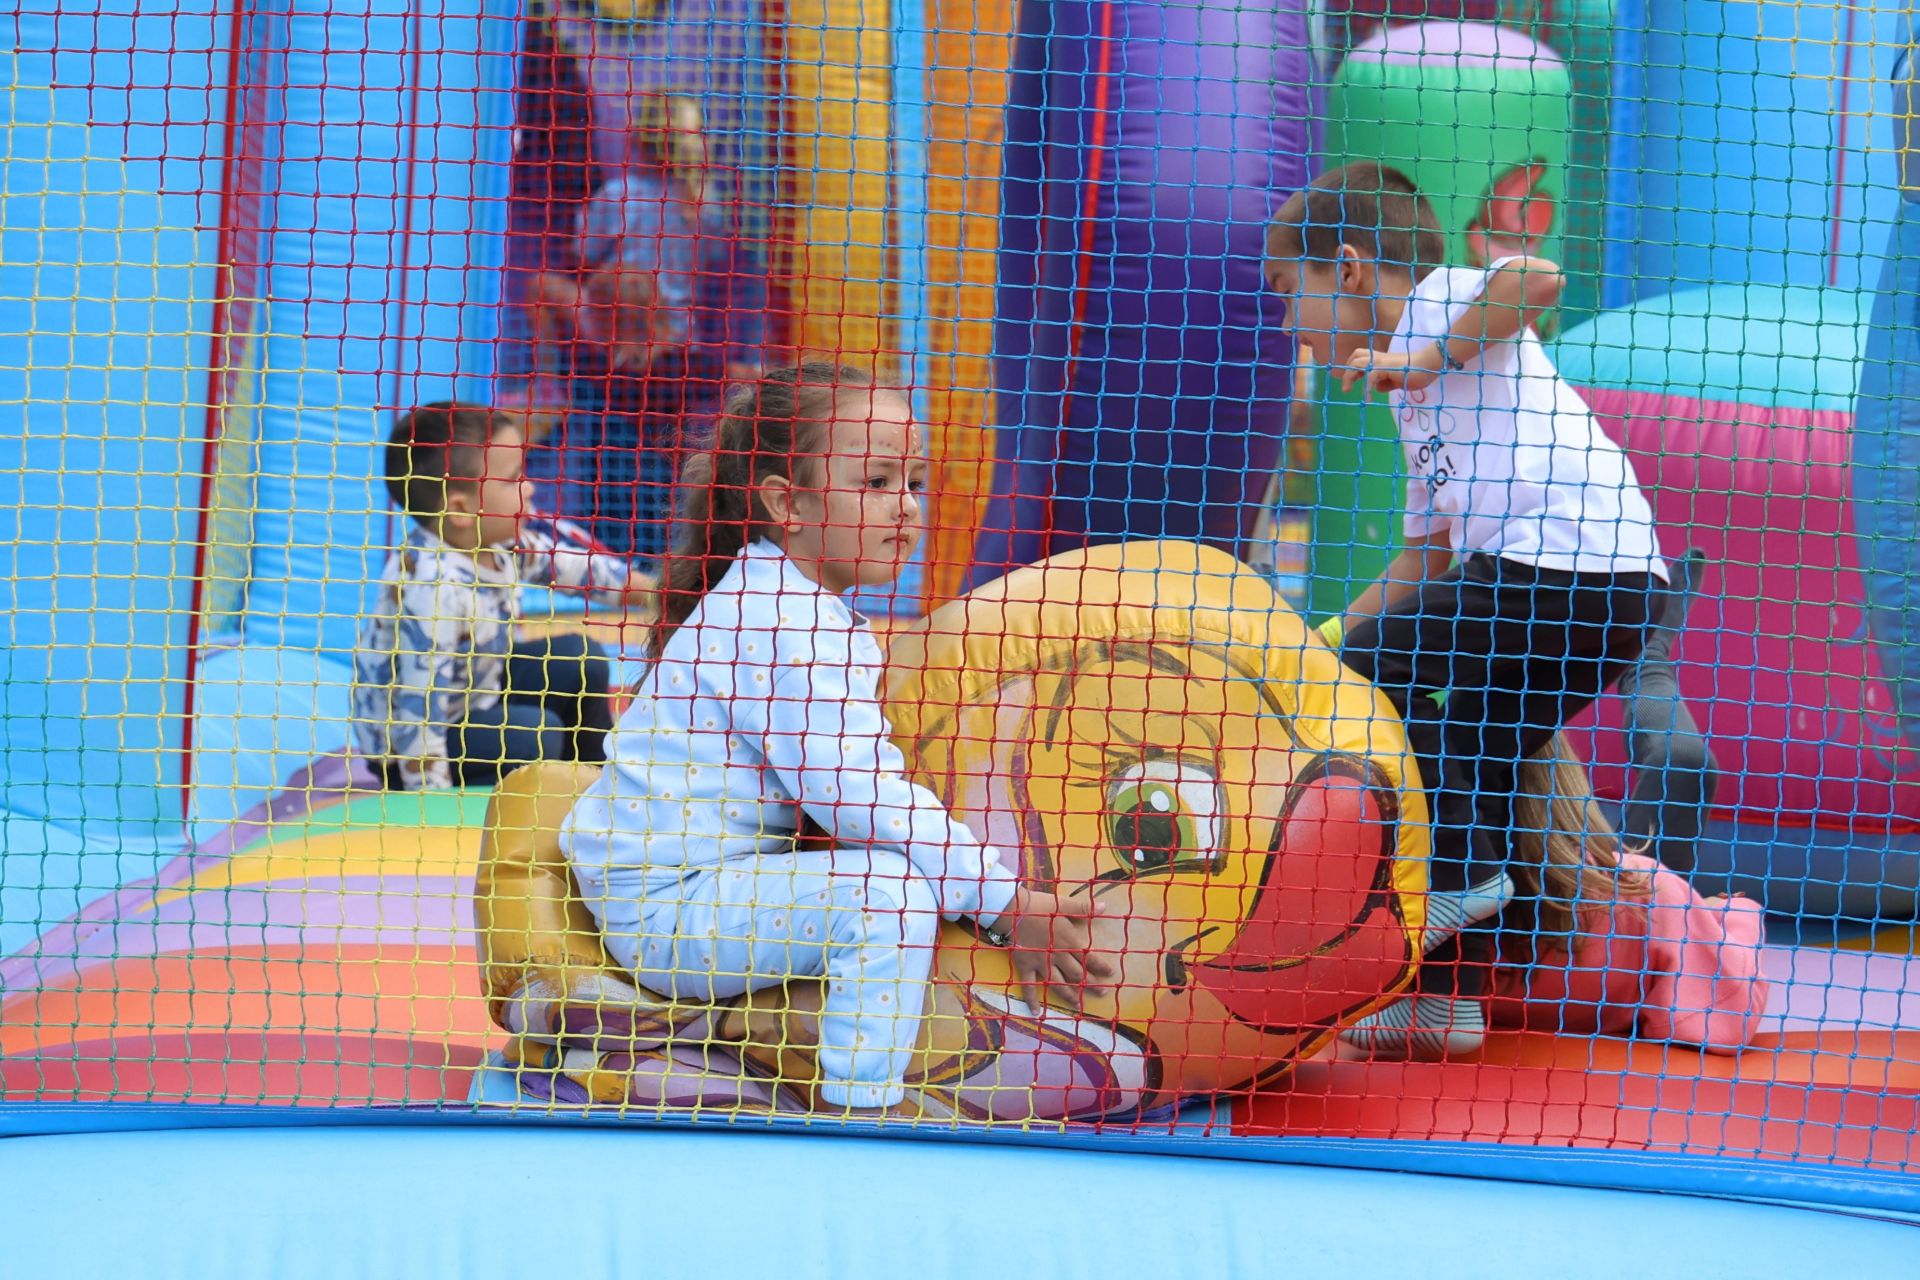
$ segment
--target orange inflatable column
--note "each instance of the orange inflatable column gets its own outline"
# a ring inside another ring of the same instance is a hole
[[[1001,149],[1016,10],[1015,0],[927,0],[929,102],[927,116],[929,135],[926,246],[928,278],[928,407],[933,494],[925,581],[929,610],[955,596],[970,564],[976,532],[991,488],[994,447],[988,428],[992,406],[992,350],[999,239]]]
[[[792,315],[790,340],[802,358],[829,358],[872,370],[884,381],[898,381],[904,372],[889,294],[889,193],[891,114],[890,6],[886,0],[787,0],[784,32],[787,124],[782,161],[782,183],[789,209],[783,266]]]

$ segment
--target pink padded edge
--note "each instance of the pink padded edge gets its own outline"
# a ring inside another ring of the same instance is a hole
[[[1719,803],[1750,819],[1883,829],[1920,823],[1920,772],[1907,752],[1905,774],[1896,774],[1893,746],[1899,740],[1890,698],[1864,629],[1863,590],[1853,543],[1849,482],[1851,413],[1700,400],[1647,391],[1583,390],[1609,435],[1625,447],[1654,501],[1663,551],[1673,559],[1698,546],[1713,562],[1680,649],[1682,690],[1712,740],[1723,773]],[[1596,779],[1609,794],[1622,794],[1625,779],[1620,738],[1610,732],[1584,744],[1603,762]],[[1619,706],[1602,704],[1605,723],[1618,725]]]

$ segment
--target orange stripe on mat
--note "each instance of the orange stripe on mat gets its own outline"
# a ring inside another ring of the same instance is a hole
[[[363,944],[328,948],[237,950],[213,954],[129,958],[96,968],[56,986],[23,995],[0,1008],[0,1056],[24,1053],[45,1045],[135,1035],[321,1032],[485,1045],[493,1036],[471,947]]]
[[[0,1100],[41,1103],[170,1102],[234,1105],[370,1106],[415,1105],[465,1101],[484,1052],[480,1047],[428,1041],[335,1035],[322,1032],[273,1034],[200,1032],[192,1035],[135,1035],[48,1047],[36,1053],[0,1059]]]

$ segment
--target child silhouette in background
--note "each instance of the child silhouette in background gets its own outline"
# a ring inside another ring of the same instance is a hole
[[[558,494],[553,504],[562,515],[583,525],[600,548],[655,570],[665,549],[673,505],[673,486],[686,436],[704,423],[706,409],[720,392],[723,373],[713,352],[690,341],[685,315],[660,305],[658,276],[618,263],[587,278],[578,337],[564,348],[560,364],[568,391],[568,409],[559,431],[540,444],[539,474],[556,476]]]
[[[625,97],[626,146],[622,164],[608,167],[608,178],[581,207],[577,258],[588,276],[617,267],[655,277],[658,305],[686,333],[689,345],[736,382],[757,376],[763,356],[768,304],[766,267],[746,233],[740,204],[716,170],[700,106],[691,96],[637,91]],[[718,410],[718,386],[702,408]]]

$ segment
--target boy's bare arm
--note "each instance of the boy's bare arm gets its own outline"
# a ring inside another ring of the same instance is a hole
[[[1565,285],[1559,265],[1542,258],[1522,258],[1507,262],[1490,274],[1482,294],[1465,308],[1444,339],[1407,352],[1385,352],[1363,347],[1357,350],[1334,374],[1343,387],[1350,389],[1363,378],[1372,392],[1416,391],[1430,385],[1449,368],[1461,369],[1480,356],[1487,346],[1512,339],[1558,305]]]
[[[1509,261],[1491,273],[1481,297],[1468,306],[1450,330],[1439,354],[1443,363],[1464,364],[1477,357],[1485,346],[1515,337],[1557,306],[1565,286],[1559,265],[1547,259],[1528,257]]]

